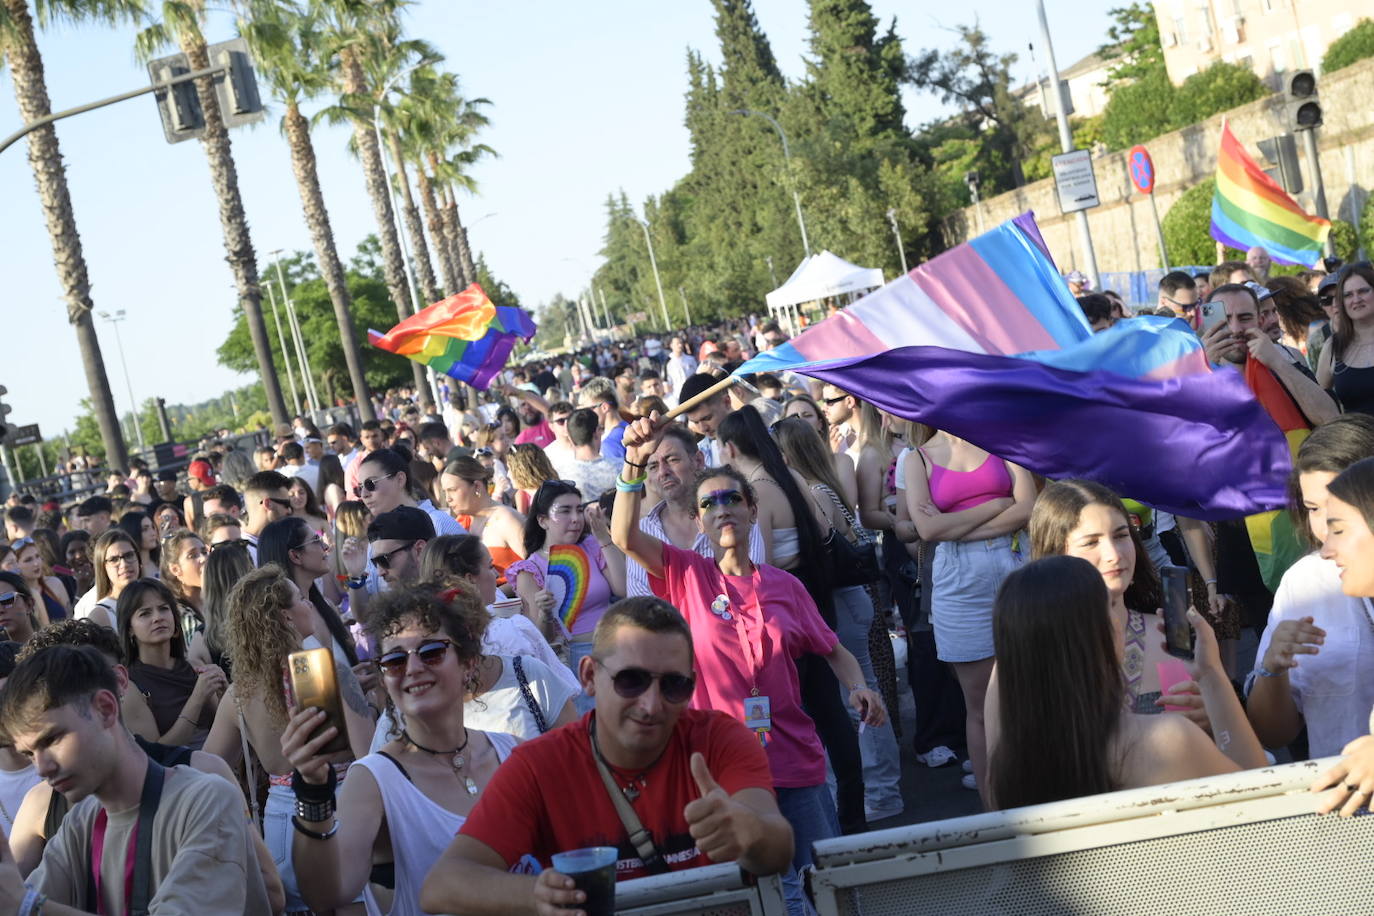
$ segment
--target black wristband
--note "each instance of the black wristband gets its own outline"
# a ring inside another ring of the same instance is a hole
[[[333,803],[335,798],[337,783],[337,775],[332,765],[328,769],[328,781],[322,785],[313,784],[306,781],[299,770],[293,770],[291,784],[292,791],[298,801],[312,804]]]
[[[292,824],[295,830],[311,839],[320,840],[326,840],[332,837],[339,829],[339,821],[335,819],[330,829],[322,833],[317,831],[312,830],[302,825],[298,817],[292,817]]]
[[[647,465],[645,464],[637,464],[628,460],[628,458],[623,460],[623,464],[634,468],[641,471],[645,470]]]

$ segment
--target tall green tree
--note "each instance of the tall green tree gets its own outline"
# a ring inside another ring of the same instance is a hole
[[[194,81],[204,120],[201,145],[206,155],[215,192],[226,253],[238,294],[239,306],[246,317],[273,422],[286,423],[289,419],[274,365],[261,308],[261,292],[255,254],[239,187],[229,134],[222,117],[214,87],[214,77],[204,77]],[[147,60],[166,47],[176,45],[185,56],[192,71],[210,68],[207,46],[202,30],[206,9],[205,0],[162,0],[160,19],[138,33],[135,50],[140,58]]]
[[[363,358],[351,319],[352,302],[319,178],[309,119],[301,112],[301,103],[325,92],[333,82],[317,9],[277,0],[254,0],[247,16],[240,16],[240,29],[250,43],[258,72],[264,77],[276,99],[284,109],[280,128],[287,142],[302,208],[323,282],[329,294],[354,400],[364,420],[375,419]]]
[[[128,457],[92,316],[94,306],[83,248],[77,228],[56,129],[51,124],[28,134],[29,162],[34,174],[60,284],[67,307],[68,321],[74,328],[103,452],[111,463],[127,467]],[[3,0],[0,4],[0,58],[8,64],[20,117],[29,124],[52,113],[43,62],[37,46],[34,19],[27,0]],[[143,15],[141,0],[40,0],[38,7],[43,25],[56,21],[102,21],[111,24]]]
[[[1097,51],[1098,56],[1110,64],[1104,86],[1110,88],[1118,84],[1140,79],[1165,71],[1165,63],[1156,14],[1152,3],[1136,0],[1128,5],[1108,10],[1113,22],[1107,29],[1107,41]]]

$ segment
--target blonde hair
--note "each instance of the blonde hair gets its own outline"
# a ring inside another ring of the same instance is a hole
[[[547,480],[557,479],[558,475],[544,451],[531,442],[515,446],[508,454],[506,460],[510,478],[515,487],[522,490],[534,490]]]
[[[366,539],[366,532],[370,517],[370,512],[361,500],[344,500],[338,504],[334,513],[332,548],[329,559],[335,575],[345,575],[342,546],[345,539],[350,537]]]
[[[235,585],[228,597],[227,653],[231,661],[237,695],[240,699],[255,699],[264,705],[274,726],[285,727],[288,717],[282,689],[282,676],[289,653],[299,648],[300,636],[288,621],[284,612],[294,601],[289,579],[279,565],[270,564],[249,573]]]

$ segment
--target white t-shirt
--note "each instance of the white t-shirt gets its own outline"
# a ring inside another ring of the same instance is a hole
[[[530,656],[540,661],[557,675],[574,693],[581,690],[580,682],[570,669],[562,663],[535,624],[522,614],[517,613],[509,617],[501,617],[493,615],[482,638],[482,649],[485,654],[508,656]]]
[[[1370,711],[1374,704],[1374,608],[1368,599],[1350,597],[1343,594],[1336,564],[1313,553],[1302,558],[1286,571],[1275,594],[1271,613],[1257,651],[1256,660],[1262,660],[1278,622],[1310,616],[1327,634],[1316,655],[1301,655],[1298,667],[1289,671],[1290,692],[1307,725],[1310,757],[1315,758],[1339,754],[1346,743],[1369,732]]]
[[[6,838],[10,836],[15,818],[27,792],[41,780],[33,766],[29,765],[17,771],[0,770],[0,829]]]

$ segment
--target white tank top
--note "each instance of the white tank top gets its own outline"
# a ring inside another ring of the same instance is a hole
[[[395,890],[392,908],[386,916],[425,916],[419,905],[419,895],[426,875],[464,824],[465,817],[448,811],[426,797],[403,773],[394,761],[378,752],[357,760],[354,765],[366,767],[377,782],[382,797],[386,820],[389,827],[395,874]],[[496,732],[484,732],[501,762],[507,758],[517,743],[515,736]],[[364,891],[367,916],[384,916],[369,888]]]

